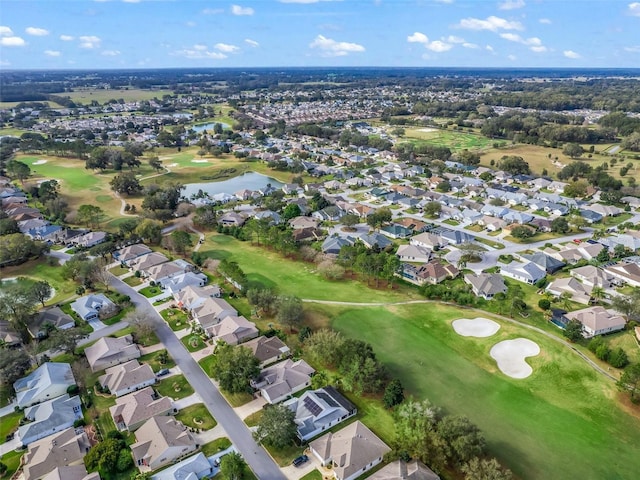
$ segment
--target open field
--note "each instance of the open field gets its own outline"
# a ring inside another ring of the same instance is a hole
[[[247,275],[250,282],[259,282],[268,287],[276,288],[280,293],[321,300],[372,302],[397,301],[405,300],[409,297],[418,298],[416,290],[400,286],[397,290],[372,290],[359,281],[345,281],[331,282],[326,280],[316,272],[314,264],[305,264],[286,259],[276,253],[253,245],[249,242],[241,242],[230,236],[218,234],[208,234],[200,252],[208,257],[221,260],[226,258],[237,262]]]
[[[426,144],[430,145],[448,147],[453,151],[481,149],[491,145],[492,140],[481,135],[472,133],[460,132],[451,130],[437,129],[430,131],[425,131],[430,129],[423,127],[418,127],[414,128],[405,128],[405,133],[404,138],[400,140],[400,143],[407,141],[417,144]]]
[[[85,89],[77,89],[72,92],[64,92],[57,95],[71,98],[75,103],[90,104],[93,100],[101,104],[113,99],[118,100],[122,99],[126,102],[149,100],[156,98],[160,99],[165,95],[171,95],[174,93],[170,90],[146,90],[132,88],[130,89],[102,89],[89,88]]]
[[[29,133],[31,131],[27,130],[14,128],[0,128],[0,137],[3,136],[13,136],[20,137],[21,135],[25,133]],[[1,105],[1,101],[0,104]]]
[[[640,441],[640,412],[635,410],[636,418],[622,410],[616,402],[617,392],[612,382],[598,374],[565,347],[538,334],[500,321],[502,327],[496,335],[482,339],[471,339],[458,336],[449,324],[451,320],[468,316],[468,311],[435,304],[382,308],[334,308],[332,325],[350,337],[361,339],[371,343],[377,355],[402,382],[408,393],[419,399],[428,398],[450,413],[466,415],[485,432],[491,452],[523,478],[575,478],[590,479],[611,478],[634,479],[640,468],[637,446]],[[541,354],[526,360],[533,368],[533,376],[523,380],[510,379],[501,373],[489,355],[490,348],[499,341],[517,337],[530,338],[541,347]],[[328,314],[332,309],[322,309]]]
[[[75,296],[75,290],[77,286],[75,282],[62,278],[62,267],[58,265],[54,266],[49,266],[42,260],[34,260],[15,266],[5,267],[0,270],[0,278],[9,278],[17,276],[23,276],[39,280],[46,280],[55,290],[54,296],[45,303],[49,305],[60,303]]]

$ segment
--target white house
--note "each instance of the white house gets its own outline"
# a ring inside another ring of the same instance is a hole
[[[68,387],[75,384],[75,379],[71,367],[68,363],[46,362],[30,374],[14,383],[18,406],[22,408],[55,398],[60,396],[66,394]]]

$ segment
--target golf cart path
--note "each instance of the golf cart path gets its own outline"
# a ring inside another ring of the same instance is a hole
[[[606,377],[617,383],[618,379],[602,368],[569,342],[562,339],[542,329],[505,316],[491,313],[477,308],[462,306],[448,302],[432,300],[412,300],[396,302],[376,302],[368,303],[348,302],[324,300],[302,299],[303,302],[331,305],[356,306],[365,307],[409,305],[416,304],[427,304],[436,303],[451,306],[485,315],[489,314],[502,320],[539,333],[556,342],[568,348],[585,361],[592,368]]]

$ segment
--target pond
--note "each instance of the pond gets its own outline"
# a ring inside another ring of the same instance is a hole
[[[193,127],[190,128],[196,132],[208,131],[212,131],[213,130],[216,123],[218,123],[222,125],[223,129],[227,129],[231,128],[229,124],[222,122],[213,122],[209,123],[191,126]]]
[[[265,187],[269,184],[276,189],[282,187],[284,184],[273,178],[254,172],[247,172],[242,175],[226,180],[217,182],[195,183],[185,185],[185,189],[182,193],[183,197],[190,198],[200,190],[212,196],[221,193],[233,194],[241,190],[246,189],[254,191]]]

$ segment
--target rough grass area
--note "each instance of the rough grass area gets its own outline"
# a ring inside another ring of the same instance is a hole
[[[6,278],[22,276],[38,280],[46,280],[55,290],[54,296],[46,302],[46,305],[54,305],[69,300],[76,297],[75,290],[77,286],[74,282],[63,278],[62,273],[62,267],[56,264],[52,266],[47,263],[46,258],[44,258],[34,260],[15,266],[6,267],[2,269],[2,278]]]
[[[109,272],[116,276],[125,275],[123,274],[129,273],[129,269],[121,266],[117,266],[110,269],[109,268]]]
[[[169,325],[173,331],[183,330],[185,328],[189,326],[188,318],[187,313],[179,309],[169,308],[164,310],[160,313],[163,318]]]
[[[616,401],[617,393],[613,383],[595,371],[566,347],[536,333],[501,321],[500,333],[485,339],[471,339],[458,336],[450,326],[451,320],[469,316],[469,311],[435,304],[379,308],[350,308],[334,309],[332,325],[347,335],[371,343],[377,355],[386,365],[393,376],[400,378],[408,394],[420,399],[427,398],[450,413],[466,415],[482,429],[488,441],[489,450],[520,477],[529,479],[562,478],[598,479],[605,478],[635,478],[640,468],[637,446],[640,441],[640,411],[634,417],[623,411]],[[515,380],[502,375],[489,355],[490,348],[499,341],[517,337],[529,338],[541,346],[541,355],[527,359],[535,373],[525,380]],[[375,422],[367,424],[375,431],[380,420],[376,413]],[[380,431],[382,438],[391,442],[388,432]],[[579,452],[580,461],[568,461]],[[611,456],[612,451],[616,452],[614,462]]]
[[[314,264],[309,264],[287,259],[264,248],[253,245],[249,242],[241,242],[230,236],[218,234],[208,235],[200,251],[208,257],[216,259],[231,259],[237,262],[247,275],[250,282],[259,283],[271,288],[275,288],[279,293],[299,296],[305,298],[324,300],[369,302],[398,301],[419,297],[414,288],[400,287],[394,290],[383,289],[375,290],[368,288],[365,284],[358,281],[350,280],[331,282],[326,280],[316,272]]]
[[[139,357],[138,361],[141,363],[145,363],[149,364],[152,368],[155,373],[162,369],[169,369],[175,367],[175,362],[167,352],[166,350],[159,350],[159,351],[147,354]],[[163,353],[167,353],[167,360],[164,364],[160,362],[160,357]]]
[[[105,103],[113,99],[118,100],[122,99],[127,102],[150,100],[154,98],[161,99],[165,95],[171,95],[174,93],[170,90],[146,90],[130,88],[118,89],[109,89],[79,88],[71,92],[61,94],[59,96],[68,97],[76,103],[89,104],[94,100],[101,104]]]
[[[199,335],[195,334],[186,335],[186,336],[182,338],[181,337],[181,341],[186,348],[190,352],[195,352],[203,349],[207,347],[207,345]]]
[[[441,129],[435,129],[432,131],[421,131],[427,129],[427,127],[420,127],[416,128],[405,128],[405,133],[404,138],[400,140],[400,143],[407,141],[416,144],[424,144],[447,147],[454,151],[458,151],[466,149],[473,150],[481,149],[490,145],[493,141],[479,134]]]
[[[241,406],[253,400],[254,399],[252,395],[248,393],[244,392],[240,393],[230,393],[223,390],[220,390],[223,395],[231,406],[234,408]]]
[[[142,280],[134,275],[133,275],[123,279],[123,282],[132,287],[134,287],[138,286],[142,284]]]
[[[183,375],[177,375],[165,379],[156,384],[154,388],[160,395],[169,397],[173,399],[179,399],[184,398],[194,393],[192,386],[187,381]]]
[[[184,424],[194,429],[207,430],[214,428],[217,424],[203,403],[198,404],[192,405],[181,410],[179,412],[175,417]]]
[[[244,423],[249,427],[257,427],[264,414],[264,410],[260,410],[251,414],[244,419]]]
[[[207,376],[211,377],[212,368],[215,363],[215,356],[213,355],[209,355],[198,362],[201,367],[203,370],[207,375]]]

